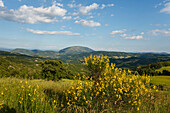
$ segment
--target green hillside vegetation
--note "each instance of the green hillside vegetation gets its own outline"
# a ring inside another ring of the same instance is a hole
[[[46,58],[31,56],[24,55],[16,53],[12,53],[8,52],[0,51],[0,77],[12,77],[23,78],[32,79],[43,78],[42,75],[42,64],[47,60]],[[63,68],[59,67],[56,69],[60,68],[62,69],[57,71],[61,71],[59,72],[64,73],[63,78],[68,78],[66,77],[68,74],[73,75],[74,75],[78,73],[85,73],[86,70],[82,64],[78,64],[74,63],[75,64],[67,63],[62,63],[61,67]],[[54,62],[59,60],[51,59],[50,61]]]
[[[149,64],[150,65],[139,66],[135,69],[134,70],[138,72],[140,75],[144,75],[145,74],[153,76],[162,75],[166,75],[170,76],[170,67],[169,69],[170,65],[170,61],[166,61],[164,62],[160,62]]]
[[[170,71],[170,66],[164,66],[166,67],[162,67],[158,69],[156,69],[157,72],[161,72],[162,74],[163,70],[165,70]]]
[[[66,54],[74,54],[87,53],[95,51],[87,47],[77,46],[71,46],[73,47],[68,47],[63,49],[59,51],[59,53]]]
[[[26,49],[18,48],[11,51],[11,52],[23,54],[28,55],[34,55],[34,52],[30,50]]]

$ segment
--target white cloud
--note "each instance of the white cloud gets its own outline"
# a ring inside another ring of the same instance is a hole
[[[161,26],[161,24],[150,24],[150,26]]]
[[[107,24],[105,24],[105,26],[110,26]]]
[[[90,36],[95,36],[97,34],[93,33],[91,34],[86,34],[84,35],[89,37]]]
[[[119,36],[123,37],[126,37],[128,35],[126,34],[123,34]]]
[[[114,16],[114,14],[111,14],[111,16]]]
[[[0,7],[4,7],[4,4],[2,0],[0,0]]]
[[[71,14],[74,16],[75,16],[79,14],[80,13],[78,13],[75,12]]]
[[[110,34],[112,35],[124,33],[126,30],[127,29],[122,29],[124,30],[120,30],[112,31]]]
[[[55,22],[57,21],[56,17],[58,16],[60,17],[64,16],[67,11],[68,10],[66,10],[55,5],[53,5],[50,7],[45,7],[47,8],[42,7],[34,8],[36,7],[24,5],[22,6],[17,10],[9,9],[0,9],[0,19],[4,19],[10,21],[14,21],[14,22],[30,24],[43,23],[48,23]]]
[[[88,6],[81,6],[79,9],[80,12],[85,15],[89,13],[88,12],[94,9],[98,9],[99,5],[96,3],[94,3]]]
[[[161,30],[157,29],[155,30],[151,30],[150,33],[155,36],[159,36],[157,35],[162,36],[170,36],[170,29],[165,30]]]
[[[73,33],[70,31],[44,31],[29,29],[25,29],[29,32],[30,32],[34,34],[45,35],[45,34],[48,35],[63,35],[74,36],[72,35],[77,36],[81,34],[79,33]]]
[[[68,20],[72,18],[73,17],[69,16],[65,16],[61,19]]]
[[[82,5],[81,4],[75,5],[77,4],[67,4],[68,7],[72,8],[81,7]]]
[[[73,18],[75,19],[73,20],[79,19],[81,17],[77,16]]]
[[[165,7],[159,11],[162,13],[165,13],[170,14],[170,2],[169,2],[164,5]]]
[[[102,5],[101,9],[103,9],[107,6],[104,4],[103,4]]]
[[[57,6],[63,7],[63,4],[59,3],[56,3]]]
[[[83,20],[77,21],[74,22],[77,24],[82,24],[80,25],[85,26],[92,27],[100,26],[102,25],[98,22],[94,22],[93,20],[88,21],[86,20],[81,19]]]
[[[93,16],[89,16],[88,19],[90,19],[95,18]]]
[[[144,35],[144,32],[141,32],[140,35]]]
[[[104,9],[106,7],[110,7],[114,6],[114,4],[110,4],[104,5],[106,4],[102,4],[101,9]]]
[[[125,37],[125,39],[129,39],[134,40],[143,39],[143,36],[141,35],[133,35],[135,36],[131,36]]]

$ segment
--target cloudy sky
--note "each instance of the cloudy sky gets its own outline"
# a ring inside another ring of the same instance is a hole
[[[50,50],[60,49],[71,46],[86,46],[96,50],[118,51],[137,52],[166,52],[170,53],[170,0],[0,0],[0,47],[11,48],[45,49]]]

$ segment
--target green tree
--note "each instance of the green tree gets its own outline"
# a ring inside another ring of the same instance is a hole
[[[60,80],[62,78],[68,78],[68,79],[72,78],[73,75],[72,72],[66,69],[65,68],[63,65],[62,61],[58,60],[47,60],[41,64],[42,68],[42,78],[49,80]]]

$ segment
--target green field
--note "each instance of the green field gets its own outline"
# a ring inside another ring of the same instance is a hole
[[[152,84],[159,86],[157,85],[162,85],[163,87],[163,89],[166,93],[167,91],[169,95],[170,93],[170,76],[154,76],[152,77],[151,78],[151,83],[154,83]]]

